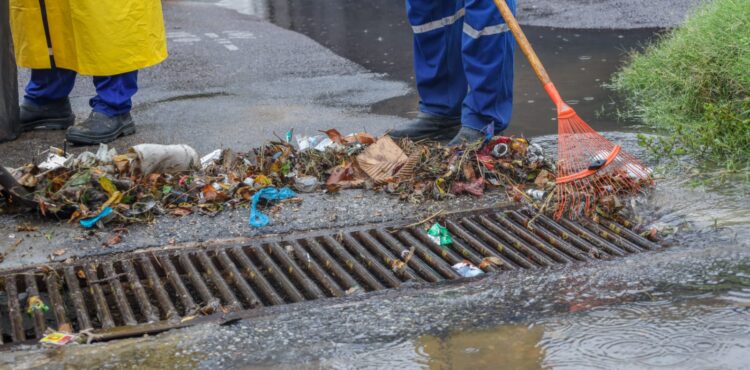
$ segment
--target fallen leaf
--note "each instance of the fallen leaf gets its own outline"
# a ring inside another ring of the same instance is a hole
[[[21,224],[16,226],[16,231],[19,232],[33,232],[38,231],[39,228],[30,224]]]
[[[65,254],[66,252],[66,250],[64,249],[57,249],[52,252],[52,254],[55,256],[61,256]]]
[[[357,133],[355,134],[348,135],[342,139],[347,144],[360,143],[364,145],[370,145],[376,142],[376,138],[372,135],[368,133]]]
[[[70,323],[62,323],[58,328],[58,330],[59,332],[68,333],[68,334],[73,333],[73,329]]]
[[[116,233],[107,240],[104,244],[105,247],[110,247],[118,244],[121,243],[123,238],[121,233]]]
[[[534,184],[538,187],[544,189],[548,182],[554,180],[554,176],[548,171],[543,169],[539,173],[534,181]]]
[[[476,173],[473,167],[473,163],[464,163],[463,168],[463,174],[464,178],[468,181],[474,181],[476,178]]]
[[[39,181],[38,180],[35,175],[28,173],[22,176],[18,181],[18,183],[25,187],[27,187],[31,188],[36,187]]]
[[[211,185],[205,185],[202,190],[203,197],[206,202],[211,202],[215,201],[218,195],[218,194],[215,188]]]
[[[77,273],[76,273],[79,279],[86,279],[86,275],[84,271],[82,270],[78,270]]]
[[[357,188],[364,185],[364,180],[361,176],[361,172],[355,170],[352,163],[345,163],[336,167],[335,167],[326,182],[326,188],[329,193],[334,193],[341,189],[352,188]]]
[[[175,208],[172,212],[172,214],[176,216],[181,217],[189,215],[193,213],[191,209],[185,208],[179,207],[181,208]]]
[[[452,189],[452,193],[458,195],[466,193],[479,197],[483,195],[484,191],[484,180],[481,176],[474,181],[470,183],[462,182],[454,182]]]
[[[391,261],[391,267],[392,271],[396,272],[400,272],[402,270],[406,267],[406,264],[400,260],[396,259]]]
[[[334,129],[330,129],[324,132],[332,141],[338,144],[344,144],[344,142],[343,138],[341,134],[338,130]]]
[[[487,257],[482,260],[479,266],[480,269],[484,269],[489,266],[493,265],[495,266],[499,266],[503,265],[503,261],[500,258],[492,256],[491,257]]]

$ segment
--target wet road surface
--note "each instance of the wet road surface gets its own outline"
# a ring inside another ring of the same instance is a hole
[[[41,350],[36,346],[20,352],[0,354],[0,366],[11,368],[399,368],[618,369],[622,368],[713,369],[743,369],[750,354],[748,316],[750,273],[748,190],[742,187],[711,189],[693,187],[682,173],[667,173],[643,207],[648,223],[677,232],[671,240],[675,247],[665,252],[633,256],[627,259],[536,274],[496,275],[474,282],[415,291],[403,290],[399,295],[354,297],[351,301],[298,306],[271,315],[222,327],[197,327],[156,336],[88,346],[73,346],[58,350]],[[354,122],[376,132],[403,121],[410,113],[409,42],[373,49],[391,54],[366,62],[360,40],[338,32],[318,32],[312,23],[316,16],[284,26],[305,33],[337,54],[302,36],[209,3],[166,2],[172,58],[163,65],[145,72],[136,118],[142,123],[140,134],[116,144],[121,148],[140,141],[187,142],[204,152],[222,145],[245,149],[296,124],[312,131],[336,126],[348,132]],[[583,81],[558,79],[560,87],[580,102],[576,109],[597,112],[610,102],[596,80],[605,80],[621,55],[620,48],[648,38],[654,31],[581,31],[530,28],[531,37],[538,39],[547,59],[556,54],[569,63],[551,64],[552,75],[587,77]],[[298,210],[283,209],[274,232],[322,225],[333,226],[414,216],[414,208],[380,195],[353,193],[346,203],[334,197],[310,196]],[[248,235],[245,210],[234,210],[214,220],[203,216],[164,220],[153,225],[134,227],[121,251],[156,243]],[[112,252],[99,246],[107,233],[89,235],[72,226],[47,222],[37,236],[18,235],[13,231],[19,220],[1,217],[0,238],[29,238],[12,260],[29,263],[47,259],[43,252],[62,245],[75,253]],[[61,133],[32,133],[13,143],[0,146],[0,154],[19,165],[50,144],[60,145]],[[516,95],[532,97],[518,102],[517,120],[524,123],[523,104],[530,105],[529,116],[541,111],[534,132],[550,132],[541,94],[528,74],[519,84],[530,88]],[[73,97],[77,112],[84,115],[90,87],[83,78]],[[614,135],[630,151],[637,151],[633,134]],[[251,7],[256,14],[282,24],[277,13],[262,13],[264,8]],[[488,196],[478,203],[489,205],[498,200]],[[353,22],[371,29],[366,17]],[[466,207],[466,198],[449,206]],[[524,78],[523,63],[519,63],[519,80]],[[606,122],[593,115],[589,123]],[[553,146],[553,137],[539,140]],[[392,27],[404,29],[405,23],[394,23]]]
[[[138,133],[112,144],[121,152],[131,145],[145,142],[166,143],[187,143],[203,154],[222,146],[244,151],[294,127],[296,135],[312,134],[333,127],[345,133],[364,130],[378,134],[405,122],[407,117],[413,116],[417,101],[411,77],[411,34],[404,18],[403,2],[394,1],[358,2],[344,0],[321,3],[304,0],[266,2],[223,0],[166,1],[165,10],[170,56],[166,62],[141,73],[141,91],[136,95],[134,116],[139,125]],[[441,209],[450,210],[473,207],[489,207],[504,198],[499,194],[481,199],[410,205],[382,194],[346,192],[342,199],[323,195],[309,195],[301,207],[283,209],[276,224],[261,230],[248,229],[245,209],[230,210],[213,219],[196,215],[179,219],[161,218],[153,224],[129,227],[124,242],[111,249],[100,246],[112,236],[109,230],[92,233],[62,222],[46,222],[37,233],[17,233],[14,228],[21,223],[39,221],[33,217],[0,218],[0,248],[25,240],[6,259],[5,268],[92,253],[109,253],[159,245],[253,236],[259,234],[367,223],[433,214]],[[613,119],[610,95],[600,86],[619,64],[625,49],[650,38],[654,30],[616,31],[566,30],[531,27],[530,34],[543,58],[550,61],[549,67],[562,91],[591,125],[598,129],[624,128]],[[520,54],[517,65],[516,114],[509,133],[533,135],[555,132],[554,111]],[[62,146],[63,132],[34,132],[25,134],[17,141],[0,145],[0,155],[5,166],[16,166],[41,158],[49,145]],[[80,77],[72,98],[78,118],[85,117],[92,88],[87,77]],[[65,249],[65,254],[55,258],[50,252]],[[279,26],[260,19],[265,16]],[[72,148],[75,152],[95,148]]]
[[[638,201],[646,222],[662,229],[673,247],[665,251],[635,255],[628,258],[543,271],[492,275],[475,282],[440,285],[432,288],[352,297],[348,300],[301,305],[291,305],[267,315],[221,327],[213,326],[196,327],[155,336],[90,346],[72,346],[59,351],[41,351],[37,349],[0,355],[0,364],[14,364],[43,369],[57,369],[59,364],[75,364],[84,368],[158,368],[167,362],[173,368],[265,368],[272,369],[363,368],[429,368],[440,369],[489,368],[512,369],[743,369],[750,354],[750,310],[750,227],[746,198],[749,192],[746,184],[717,189],[696,188],[677,173],[666,173],[652,194]],[[634,134],[613,136],[629,150],[637,152]],[[555,140],[550,137],[537,141],[550,146]]]
[[[372,113],[410,117],[415,116],[419,100],[413,76],[412,32],[406,17],[403,2],[395,1],[364,2],[352,0],[321,2],[301,0],[277,3],[270,1],[225,0],[217,2],[222,6],[268,19],[280,26],[304,34],[336,53],[372,71],[384,74],[389,79],[409,83],[411,93],[375,103]],[[597,130],[608,131],[627,129],[627,123],[618,121],[616,114],[615,96],[602,86],[619,67],[628,51],[638,47],[654,37],[659,32],[656,28],[629,30],[597,30],[565,29],[578,26],[574,24],[566,28],[526,26],[524,30],[564,98]],[[524,57],[519,50],[516,60],[515,96],[512,123],[507,133],[532,137],[556,132],[556,111]],[[539,18],[535,5],[522,3],[520,13],[521,22]]]

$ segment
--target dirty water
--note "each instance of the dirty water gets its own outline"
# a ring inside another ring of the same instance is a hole
[[[746,185],[733,185],[720,191],[691,187],[687,177],[675,173],[665,174],[649,197],[638,201],[647,221],[663,230],[672,249],[636,255],[627,258],[536,273],[501,274],[466,283],[441,285],[421,290],[404,289],[397,294],[379,293],[338,301],[289,306],[275,313],[223,326],[198,326],[155,336],[87,346],[72,346],[59,350],[42,350],[36,347],[0,354],[0,366],[19,368],[168,368],[307,369],[330,368],[469,369],[473,368],[530,369],[745,369],[750,352],[750,235]],[[609,137],[638,153],[634,134],[613,134]],[[554,145],[554,136],[538,139],[545,146]]]
[[[412,31],[406,19],[404,1],[383,1],[365,2],[354,0],[313,1],[309,0],[221,0],[216,4],[242,13],[267,19],[280,26],[306,35],[336,53],[374,72],[384,74],[389,78],[409,83],[412,87],[412,93],[379,102],[373,106],[372,113],[414,117],[419,100],[414,83],[412,63]],[[528,26],[523,28],[562,95],[593,128],[603,131],[622,130],[629,122],[618,121],[615,96],[602,86],[619,67],[627,51],[641,46],[658,34],[659,29],[613,30],[595,30],[561,29]],[[556,132],[556,112],[520,50],[517,54],[513,121],[507,133],[532,137]]]

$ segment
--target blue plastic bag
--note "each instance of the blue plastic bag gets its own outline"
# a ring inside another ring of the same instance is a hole
[[[252,199],[249,223],[250,226],[258,228],[263,227],[269,224],[270,220],[268,216],[262,213],[257,210],[257,204],[261,198],[271,201],[288,199],[296,196],[297,194],[288,188],[277,189],[274,187],[268,187],[260,190],[253,195]]]
[[[80,222],[81,226],[87,229],[91,228],[96,225],[97,222],[103,218],[108,216],[114,211],[109,207],[105,207],[97,216],[80,220]]]

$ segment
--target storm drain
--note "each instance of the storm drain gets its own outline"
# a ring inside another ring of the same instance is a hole
[[[542,269],[556,265],[619,257],[648,250],[659,249],[659,245],[636,234],[625,225],[609,221],[577,220],[554,220],[525,209],[503,208],[450,215],[443,222],[453,236],[453,245],[442,247],[433,242],[422,227],[398,228],[357,228],[341,231],[261,239],[249,245],[231,245],[208,248],[179,249],[82,259],[68,265],[59,264],[32,267],[0,276],[0,321],[3,345],[41,339],[47,329],[68,325],[77,332],[88,330],[106,339],[159,331],[225,317],[232,313],[253,311],[260,308],[394,288],[413,283],[434,283],[461,278],[451,266],[467,260],[488,273],[530,269]],[[32,297],[39,297],[50,310],[27,310]]]

